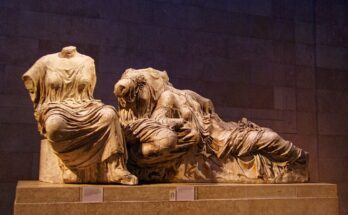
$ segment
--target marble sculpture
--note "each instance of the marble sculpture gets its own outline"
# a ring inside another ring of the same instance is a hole
[[[75,47],[64,47],[61,52],[41,57],[22,77],[34,105],[34,113],[41,134],[48,142],[57,158],[64,183],[117,183],[133,185],[138,183],[138,179],[144,182],[227,182],[250,183],[276,183],[305,182],[309,181],[308,166],[308,153],[281,137],[269,128],[261,127],[243,117],[239,122],[225,122],[215,113],[212,101],[192,91],[176,89],[169,81],[168,73],[151,68],[139,69],[127,69],[113,89],[118,101],[118,110],[93,98],[93,93],[96,82],[95,68],[93,59],[77,52]]]
[[[118,99],[119,109],[119,120],[125,132],[129,156],[128,166],[130,170],[142,180],[146,181],[171,182],[235,182],[270,183],[303,182],[308,181],[308,153],[297,147],[291,142],[283,139],[275,132],[268,128],[261,127],[244,118],[237,122],[225,122],[215,113],[213,103],[208,99],[190,90],[180,90],[173,87],[166,72],[150,68],[136,70],[132,69],[127,69],[115,86],[114,92]]]
[[[34,114],[38,124],[38,129],[41,135],[48,140],[51,145],[54,152],[59,158],[64,183],[111,183],[134,184],[138,184],[138,179],[127,170],[125,163],[127,154],[124,140],[116,111],[114,107],[105,105],[99,100],[93,99],[93,93],[96,82],[96,78],[94,60],[88,56],[78,53],[75,47],[64,47],[60,52],[44,56],[37,61],[22,77],[26,88],[29,92],[32,101],[34,105]]]

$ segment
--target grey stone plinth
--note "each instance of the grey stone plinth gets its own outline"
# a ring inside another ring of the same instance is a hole
[[[246,214],[251,215],[255,214],[279,215],[277,214],[288,215],[292,214],[301,215],[338,215],[338,204],[337,187],[333,184],[316,183],[300,184],[158,184],[131,186],[113,185],[74,185],[52,184],[35,181],[19,181],[17,187],[14,214],[19,215],[34,214],[38,215],[45,214],[73,214],[77,215],[84,214],[220,214]],[[195,200],[191,201],[170,201],[170,193],[183,186],[189,186],[194,187],[195,196]],[[102,188],[102,202],[82,202],[81,191],[87,187],[95,187]]]

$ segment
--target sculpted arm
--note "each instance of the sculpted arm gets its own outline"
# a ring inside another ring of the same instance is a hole
[[[177,104],[175,95],[171,92],[169,91],[165,91],[160,97],[158,101],[155,109],[151,117],[152,118],[161,123],[170,127],[180,127],[183,123],[185,121],[174,114]]]
[[[22,77],[25,87],[29,93],[32,100],[34,103],[34,98],[35,98],[34,96],[36,91],[35,87],[35,83],[34,83],[33,79],[28,76],[23,76],[23,79]]]
[[[42,62],[43,61],[43,57],[36,62],[34,64],[28,71],[23,74],[22,79],[24,83],[25,87],[28,91],[31,99],[34,104],[34,107],[36,107],[39,101],[40,97],[40,82],[44,72],[44,66]]]
[[[213,113],[215,112],[213,104],[211,100],[202,96],[195,92],[190,90],[185,90],[186,93],[190,95],[200,104],[202,108],[205,113]]]
[[[94,88],[95,90],[96,80],[96,73],[95,64],[93,59],[91,59],[89,63],[87,68],[88,70],[89,80],[91,80],[91,96],[93,96]]]
[[[84,90],[84,94],[83,96],[85,100],[85,98],[92,99],[93,97],[93,95],[96,83],[96,72],[94,60],[92,58],[88,58],[87,62],[84,65],[84,69],[83,67],[84,72],[82,77],[81,78],[81,82],[83,82],[84,86],[86,86]]]

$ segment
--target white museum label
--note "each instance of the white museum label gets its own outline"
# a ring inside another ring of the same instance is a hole
[[[87,203],[94,202],[103,202],[103,187],[91,186],[81,187],[81,202]]]
[[[194,186],[179,186],[174,190],[170,190],[169,193],[169,200],[172,201],[194,201],[195,199],[195,190]]]

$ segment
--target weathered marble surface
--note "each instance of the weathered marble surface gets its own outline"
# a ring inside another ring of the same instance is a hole
[[[47,145],[43,145],[42,153],[54,151],[54,155],[48,154],[41,154],[41,164],[40,179],[49,182],[80,183],[109,183],[138,184],[137,178],[128,172],[125,163],[127,154],[121,128],[118,121],[117,113],[113,107],[104,104],[99,100],[92,98],[96,82],[96,78],[94,60],[88,56],[78,53],[75,46],[63,47],[60,52],[43,56],[23,75],[23,80],[34,105],[34,114],[37,121],[40,134],[48,141]],[[59,158],[58,163],[60,171],[52,171],[47,165],[57,165],[57,162],[52,161],[55,155]]]
[[[117,97],[119,105],[118,114],[113,107],[93,98],[93,93],[96,83],[95,65],[93,59],[77,52],[76,47],[64,47],[60,52],[41,57],[22,77],[34,105],[34,114],[38,124],[39,131],[43,137],[41,149],[40,180],[53,183],[106,183],[137,184],[139,177],[142,181],[153,182],[232,182],[255,183],[274,183],[305,182],[309,180],[308,169],[308,153],[297,147],[289,141],[283,139],[275,132],[268,128],[261,127],[245,118],[238,122],[223,122],[215,112],[212,101],[190,90],[180,90],[173,87],[166,72],[151,68],[135,70],[131,69],[126,70],[119,81],[115,85],[114,92]]]
[[[321,183],[313,184],[309,183],[301,184],[239,184],[209,183],[201,184],[197,183],[193,184],[189,183],[181,184],[169,183],[171,184],[154,184],[134,186],[110,185],[80,185],[52,184],[35,181],[19,181],[17,188],[14,213],[23,215],[30,214],[65,214],[67,210],[71,214],[121,214],[165,214],[251,214],[265,214],[276,215],[280,214],[289,215],[295,214],[302,215],[338,215],[338,204],[337,189],[336,185]],[[195,201],[169,201],[169,193],[179,186],[190,186],[195,188]],[[103,201],[98,203],[87,203],[81,202],[81,190],[87,187],[103,188]]]
[[[130,170],[142,180],[146,181],[171,182],[232,182],[255,183],[274,183],[305,182],[309,180],[308,169],[308,153],[297,147],[291,142],[283,139],[275,132],[268,128],[261,127],[244,118],[238,122],[225,122],[219,118],[210,99],[205,98],[190,90],[180,90],[173,87],[166,72],[150,68],[136,70],[131,68],[124,72],[121,78],[115,85],[114,93],[117,97],[119,105],[119,116],[121,124],[125,132],[128,148]]]

